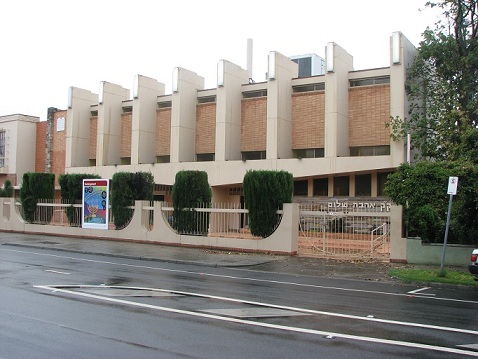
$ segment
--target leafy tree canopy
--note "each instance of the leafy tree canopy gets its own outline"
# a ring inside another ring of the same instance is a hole
[[[406,87],[410,105],[409,118],[391,118],[392,137],[395,139],[403,137],[410,133],[412,137],[412,145],[422,157],[428,159],[447,160],[468,159],[478,164],[478,128],[478,6],[478,0],[444,0],[427,2],[426,6],[432,8],[438,7],[443,10],[443,19],[435,24],[435,29],[427,28],[423,34],[423,40],[420,44],[416,58],[408,73]]]

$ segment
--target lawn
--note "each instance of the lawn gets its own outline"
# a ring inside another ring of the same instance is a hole
[[[387,273],[392,277],[408,282],[429,283],[441,283],[457,285],[473,286],[478,287],[478,281],[475,281],[473,277],[470,273],[461,271],[451,271],[445,270],[441,276],[440,274],[440,270],[422,269],[399,268],[397,269],[392,269]]]

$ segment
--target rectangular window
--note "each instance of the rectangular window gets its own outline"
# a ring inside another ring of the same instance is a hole
[[[389,84],[390,82],[390,78],[388,77],[378,77],[376,78],[372,78],[360,79],[350,80],[350,87],[369,86],[383,84]]]
[[[310,92],[317,91],[324,91],[325,89],[325,83],[317,83],[319,84],[302,85],[293,87],[293,92],[296,93]]]
[[[216,101],[216,96],[214,95],[212,96],[201,97],[197,98],[197,102],[198,104],[209,103],[215,103]]]
[[[353,156],[375,156],[390,155],[390,147],[389,145],[386,145],[382,146],[369,146],[351,147],[350,150],[350,155]]]
[[[313,195],[316,196],[328,196],[328,178],[317,178],[313,180]]]
[[[356,175],[355,178],[355,196],[371,196],[371,174],[365,174],[361,175]]]
[[[266,151],[250,151],[246,152],[242,152],[242,159],[243,161],[250,160],[257,160],[266,159]]]
[[[341,176],[337,177],[334,177],[334,196],[349,196],[349,177],[347,176]]]
[[[293,150],[294,157],[299,159],[304,158],[323,158],[324,156],[324,148],[313,148],[311,149],[299,149]]]
[[[384,196],[386,195],[385,190],[385,186],[387,181],[388,175],[392,173],[393,172],[385,172],[381,173],[378,173],[377,176],[377,196]]]
[[[244,99],[248,98],[265,97],[267,96],[267,90],[257,90],[259,91],[255,91],[243,92],[243,97]]]
[[[294,181],[294,195],[297,196],[307,196],[308,194],[308,180],[297,180],[299,181]]]
[[[6,142],[6,131],[4,130],[0,130],[0,167],[5,167],[5,158],[6,150],[5,152]]]
[[[213,153],[206,153],[202,154],[196,154],[196,161],[199,162],[214,161],[215,159],[215,154]]]
[[[157,156],[156,159],[157,163],[170,163],[170,156],[168,155],[164,155],[162,156]]]

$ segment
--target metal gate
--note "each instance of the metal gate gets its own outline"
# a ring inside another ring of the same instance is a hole
[[[328,258],[347,258],[388,260],[390,256],[390,204],[383,202],[335,202],[300,203],[299,228],[299,246],[298,255]]]

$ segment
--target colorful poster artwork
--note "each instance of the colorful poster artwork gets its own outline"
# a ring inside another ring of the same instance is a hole
[[[109,196],[109,181],[105,178],[100,180],[83,180],[83,194],[82,223],[82,227],[85,228],[104,229],[108,229],[108,218]]]

